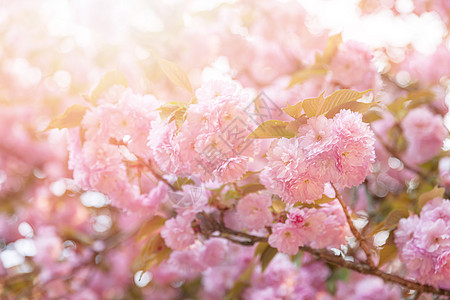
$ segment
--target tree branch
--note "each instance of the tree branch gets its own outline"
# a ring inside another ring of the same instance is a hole
[[[431,293],[441,295],[450,296],[450,290],[441,289],[437,289],[432,286],[405,279],[399,276],[387,273],[377,268],[374,269],[367,265],[344,260],[341,256],[336,256],[332,253],[326,250],[313,249],[309,247],[305,246],[299,249],[310,253],[317,257],[321,258],[327,262],[335,265],[341,267],[353,270],[363,274],[373,275],[382,278],[384,281],[393,283],[398,284],[402,286],[411,290],[415,290],[421,293]]]
[[[307,252],[324,261],[330,264],[333,264],[339,267],[350,269],[359,273],[371,275],[379,277],[385,281],[403,286],[405,288],[412,290],[416,290],[418,294],[429,293],[440,295],[450,296],[450,290],[442,289],[437,289],[432,286],[405,279],[396,275],[390,274],[368,264],[354,262],[346,260],[342,256],[337,256],[331,252],[325,249],[314,249],[308,246],[303,246],[298,249],[301,251]],[[201,221],[199,228],[199,233],[209,237],[214,235],[215,232],[219,232],[219,237],[225,238],[234,243],[247,246],[256,244],[258,242],[267,242],[269,238],[265,237],[257,236],[227,228],[224,224],[220,223],[212,216],[203,212],[196,215]]]

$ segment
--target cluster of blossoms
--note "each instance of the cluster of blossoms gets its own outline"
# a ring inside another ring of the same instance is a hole
[[[237,217],[241,220],[243,224],[245,229],[250,230],[258,230],[263,228],[266,226],[271,226],[273,222],[273,217],[271,212],[269,208],[272,204],[271,197],[267,194],[250,194],[240,199],[236,207]]]
[[[421,282],[448,289],[450,284],[450,200],[439,198],[435,198],[427,203],[421,210],[420,216],[412,215],[409,218],[400,220],[398,228],[395,233],[395,241],[399,250],[399,257],[405,263],[410,276]]]
[[[176,250],[172,252],[168,260],[164,261],[157,267],[152,268],[153,280],[154,285],[150,291],[151,295],[155,295],[151,299],[174,299],[181,298],[180,289],[171,287],[182,281],[187,281],[192,280],[201,275],[202,276],[201,289],[199,293],[201,299],[212,299],[223,298],[243,271],[247,268],[252,259],[254,251],[253,247],[242,247],[222,239],[213,238],[202,243],[198,241],[187,248],[183,250]],[[170,289],[163,289],[166,285]]]
[[[108,196],[114,205],[124,208],[144,206],[154,210],[157,206],[160,195],[164,193],[165,186],[162,182],[158,183],[157,178],[137,176],[148,163],[149,158],[148,151],[146,147],[148,134],[153,120],[160,118],[157,109],[160,103],[150,95],[143,96],[135,94],[128,90],[112,87],[107,94],[98,101],[98,105],[87,111],[81,123],[80,129],[72,129],[69,133],[69,168],[73,170],[74,178],[82,189],[98,191]],[[111,93],[112,88],[117,93]]]
[[[371,63],[373,56],[364,45],[352,41],[350,41],[342,44],[339,48],[336,54],[331,61],[329,66],[331,73],[331,82],[337,84],[343,88],[350,88],[358,90],[365,90],[379,85],[379,76],[375,70],[375,66]]]
[[[338,187],[348,187],[360,185],[371,171],[375,157],[374,146],[375,138],[367,123],[362,122],[362,115],[348,110],[342,110],[331,119],[321,116],[308,119],[307,124],[299,127],[297,137],[290,139],[282,138],[273,143],[267,154],[268,164],[261,176],[261,180],[268,189],[280,195],[283,201],[288,203],[303,202],[311,203],[322,196],[326,183],[331,182]]]
[[[424,85],[430,85],[438,83],[442,77],[447,76],[450,72],[450,51],[447,46],[441,45],[436,50],[434,53],[427,55],[421,53],[413,52],[407,53],[406,59],[397,66],[395,68],[397,72],[404,71],[410,76],[412,81]]]
[[[198,175],[203,182],[215,179],[223,183],[227,183],[239,180],[247,170],[249,158],[255,155],[258,148],[258,143],[244,140],[256,127],[249,115],[253,112],[253,105],[246,94],[234,82],[218,81],[209,81],[196,91],[196,96],[198,103],[189,105],[186,111],[186,119],[179,129],[175,122],[152,123],[153,129],[150,133],[148,145],[152,149],[155,161],[164,172],[177,175]]]
[[[251,286],[244,291],[243,299],[247,300],[260,299],[264,300],[277,299],[285,299],[289,300],[300,299],[313,299],[319,297],[330,296],[326,291],[325,281],[330,275],[330,271],[323,262],[316,261],[306,254],[301,260],[302,266],[299,268],[291,261],[287,255],[277,254],[264,272],[259,268],[255,271],[251,279]],[[295,284],[298,282],[302,282],[302,284]]]
[[[409,111],[399,124],[396,121],[395,117],[387,113],[383,114],[383,119],[372,122],[371,126],[378,138],[375,144],[375,148],[377,160],[376,167],[377,171],[368,176],[368,180],[370,188],[377,196],[384,196],[389,192],[399,193],[403,189],[404,183],[418,177],[412,168],[405,167],[404,162],[413,168],[419,165],[427,162],[441,153],[444,142],[448,135],[448,130],[445,125],[443,116],[447,110],[446,105],[444,112],[436,114],[434,106],[420,106]],[[395,158],[387,147],[398,144],[398,140],[393,139],[400,128],[403,132],[404,142],[399,151],[402,162]],[[444,156],[439,163],[440,181],[444,186],[448,186],[448,174],[450,170],[447,163],[448,159]]]
[[[320,209],[312,208],[306,208],[302,209],[294,208],[289,212],[285,223],[275,223],[272,228],[272,233],[269,237],[269,244],[283,253],[294,255],[298,252],[298,247],[306,245],[315,248],[323,248],[332,247],[339,248],[341,244],[346,244],[345,236],[350,236],[350,231],[344,214],[338,200],[325,204]]]
[[[346,283],[341,281],[337,283],[337,288],[335,296],[335,300],[345,300],[372,299],[397,300],[402,299],[400,290],[397,286],[385,284],[382,279],[372,276],[367,276],[355,273],[352,273],[350,277]]]
[[[4,105],[0,105],[0,132],[4,137],[0,147],[0,202],[16,195],[20,195],[22,192],[31,191],[40,185],[33,182],[36,180],[43,182],[47,180],[56,180],[65,175],[65,166],[63,161],[66,155],[63,147],[58,144],[63,138],[56,134],[53,138],[56,144],[52,145],[40,139],[39,134],[29,129],[37,125],[36,114],[32,109],[23,105],[16,105],[12,106]],[[35,149],[31,154],[28,149]]]
[[[311,33],[305,23],[299,23],[295,20],[306,18],[307,14],[304,8],[293,1],[289,1],[282,7],[271,1],[261,2],[252,0],[243,2],[239,13],[251,15],[254,21],[249,24],[232,10],[226,13],[227,23],[244,28],[252,38],[252,41],[238,31],[230,33],[222,29],[219,33],[220,39],[220,50],[218,54],[227,56],[236,70],[238,80],[248,86],[265,86],[270,85],[280,77],[290,74],[303,66],[312,64],[314,60],[314,51],[323,49],[327,43],[328,30],[323,30],[315,34]],[[249,59],[252,63],[248,64]]]
[[[428,161],[437,155],[440,151],[444,140],[448,135],[448,131],[444,124],[442,117],[439,115],[435,115],[426,108],[418,108],[410,111],[403,120],[401,125],[406,139],[408,143],[408,146],[405,155],[406,160],[414,164],[420,164]]]
[[[160,267],[156,269],[156,273],[167,273],[166,276],[170,273],[170,282],[173,282],[177,280],[185,280],[191,278],[195,278],[198,274],[223,263],[226,258],[228,249],[231,248],[226,240],[213,238],[202,243],[198,242],[194,244],[190,247],[183,250],[177,250],[172,252],[168,260]]]

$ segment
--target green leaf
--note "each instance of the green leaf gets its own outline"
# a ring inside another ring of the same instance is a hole
[[[190,82],[188,77],[184,71],[176,64],[170,61],[163,59],[159,57],[156,57],[159,66],[162,71],[173,84],[186,90],[190,93],[193,94],[193,90]]]
[[[228,300],[233,300],[240,299],[240,297],[242,293],[250,284],[250,280],[253,273],[254,267],[255,269],[255,264],[254,262],[250,262],[246,269],[244,271],[237,280],[233,286],[223,299]]]
[[[233,200],[238,199],[243,195],[240,195],[240,193],[234,190],[228,190],[225,194],[224,196],[224,200],[227,202],[229,202],[229,200]]]
[[[169,102],[165,103],[158,108],[159,112],[160,110],[160,115],[162,119],[167,119],[177,111],[181,109],[186,108],[186,104],[182,102],[171,101],[173,102]]]
[[[195,184],[193,180],[189,178],[185,177],[178,177],[174,184],[172,185],[178,190],[182,190],[182,186],[185,185],[193,185]]]
[[[396,114],[405,114],[408,110],[426,103],[434,99],[434,94],[430,91],[425,89],[425,90],[414,91],[410,92],[405,96],[400,97],[396,99],[390,104],[387,106],[390,111]]]
[[[225,294],[224,300],[234,300],[241,299],[240,295],[241,295],[244,290],[250,285],[248,282],[237,281],[226,295]]]
[[[324,204],[329,203],[335,200],[335,198],[331,198],[325,195],[322,195],[322,198],[319,199],[314,201],[315,204]]]
[[[297,133],[298,132],[298,128],[303,125],[306,124],[308,119],[305,114],[304,114],[300,116],[300,117],[293,121],[288,122],[287,127],[286,125],[286,130],[290,131],[288,132],[293,132]]]
[[[245,185],[240,188],[241,191],[243,196],[248,194],[257,192],[261,190],[265,190],[266,189],[264,185],[259,183],[253,183]]]
[[[393,244],[388,244],[383,247],[380,252],[380,257],[379,261],[378,266],[379,267],[383,266],[384,264],[394,259],[397,255],[398,250],[394,242]]]
[[[389,214],[383,222],[382,222],[377,226],[375,228],[370,234],[370,236],[372,236],[378,232],[386,230],[391,230],[397,227],[398,223],[400,219],[409,217],[409,212],[407,209],[403,208],[398,208],[400,209],[395,209],[389,213]]]
[[[347,282],[349,279],[350,275],[350,271],[347,269],[343,268],[339,268],[335,269],[333,267],[331,275],[326,281],[326,286],[328,291],[332,294],[334,294],[336,290],[336,283],[339,281],[343,281]]]
[[[303,108],[305,112],[308,117],[318,116],[324,114],[325,114],[335,107],[348,102],[355,101],[363,96],[371,90],[369,90],[362,92],[347,89],[343,89],[334,92],[326,98],[323,97],[324,91],[320,96],[316,98],[305,99],[303,102]]]
[[[282,108],[282,110],[290,116],[295,119],[298,119],[302,114],[302,102],[299,102],[291,107],[288,102],[287,107]]]
[[[315,65],[311,67],[303,69],[297,72],[293,75],[292,74],[291,80],[287,88],[289,89],[290,88],[295,85],[300,84],[304,82],[310,78],[314,76],[319,76],[327,74],[327,70],[323,68],[318,68],[317,69]]]
[[[247,178],[254,175],[258,174],[262,171],[248,171],[241,177],[243,178]]]
[[[141,252],[135,260],[133,264],[133,270],[137,271],[141,270],[145,272],[154,266],[158,266],[160,263],[169,258],[170,254],[173,251],[165,245],[164,241],[160,235],[161,234],[157,234],[150,237],[145,246]]]
[[[63,226],[62,230],[63,234],[66,239],[75,241],[85,245],[91,245],[93,244],[93,240],[90,236],[83,232],[69,226]]]
[[[392,211],[387,217],[385,221],[385,226],[384,230],[388,230],[393,229],[397,226],[401,218],[408,218],[410,214],[408,210],[399,208]]]
[[[190,280],[186,280],[182,286],[180,287],[183,297],[183,299],[198,299],[197,295],[200,293],[200,288],[201,290],[203,286],[202,281],[202,276],[199,276],[195,278]],[[141,300],[144,298],[142,297],[137,300]]]
[[[317,98],[313,98],[305,99],[303,102],[303,109],[308,117],[318,116],[320,114],[319,112],[320,108],[324,106],[325,100],[324,96],[323,98],[324,92],[322,92]]]
[[[343,109],[346,109],[363,114],[366,113],[369,108],[370,108],[377,103],[368,103],[353,101],[345,103],[344,103],[333,108],[328,112],[325,116],[330,119],[332,118]]]
[[[423,206],[429,201],[435,198],[443,198],[445,193],[445,188],[435,186],[432,190],[422,194],[422,195],[419,196],[418,201],[419,208],[422,209]]]
[[[184,122],[186,118],[187,105],[185,103],[179,102],[169,102],[160,106],[158,109],[160,111],[160,115],[162,119],[168,119],[169,122],[175,121],[178,129],[179,128],[180,128]]]
[[[121,85],[125,87],[127,87],[128,86],[127,81],[125,77],[120,71],[116,70],[115,71],[111,71],[104,74],[102,78],[100,80],[97,86],[95,87],[90,96],[87,100],[94,105],[96,105],[99,98],[103,92],[104,92],[112,86],[115,85]]]
[[[156,233],[157,233],[160,228],[164,226],[165,220],[163,217],[158,216],[154,216],[149,220],[144,223],[139,230],[139,231],[136,236],[135,240],[138,242],[146,238],[148,238],[152,236]]]
[[[57,129],[70,128],[76,127],[80,126],[82,120],[87,110],[87,107],[77,104],[75,104],[66,109],[66,110],[62,115],[58,116],[50,122],[50,123],[44,131],[57,128]]]
[[[311,208],[319,209],[322,207],[318,204],[312,203],[314,204],[302,202],[299,202],[299,201],[294,204],[294,207],[302,208],[306,208],[313,209]]]
[[[300,84],[304,82],[313,76],[321,76],[327,74],[327,65],[330,63],[342,41],[342,37],[340,33],[332,36],[328,38],[327,44],[322,54],[316,54],[315,61],[314,65],[304,69],[300,70],[293,75],[289,84],[287,88],[290,88],[296,84]]]
[[[175,121],[178,129],[179,128],[180,128],[184,122],[186,118],[186,109],[179,109],[181,110],[177,110],[169,120],[169,122]]]
[[[261,267],[263,273],[273,258],[278,252],[278,250],[269,246],[265,248],[260,257]]]
[[[316,58],[315,65],[329,64],[337,51],[339,46],[342,42],[342,35],[340,34],[335,34],[337,35],[330,36],[327,42],[327,44],[324,51],[322,55],[316,54]]]
[[[256,247],[255,249],[254,256],[255,258],[261,255],[268,246],[269,248],[269,244],[266,242],[259,242]]]
[[[325,195],[322,195],[322,197],[318,199],[314,200],[314,203],[309,203],[299,202],[299,201],[294,204],[294,207],[307,208],[313,208],[320,209],[322,208],[321,204],[324,204],[329,203],[335,200],[335,198],[331,198]]]
[[[272,207],[274,211],[274,212],[279,213],[283,212],[285,210],[286,204],[286,203],[279,199],[272,199]]]
[[[363,122],[370,123],[375,122],[373,121],[379,120],[383,118],[380,112],[379,112],[375,110],[370,110],[364,114],[363,117]]]
[[[257,139],[270,138],[279,138],[283,137],[290,138],[297,136],[285,128],[288,124],[287,122],[276,120],[268,120],[259,125],[247,138]]]

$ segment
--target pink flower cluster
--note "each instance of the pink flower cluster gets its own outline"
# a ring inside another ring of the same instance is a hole
[[[242,15],[252,15],[252,21],[248,22],[240,16],[235,16],[236,12],[232,11],[227,14],[226,23],[231,24],[239,24],[247,32],[250,38],[240,33],[221,29],[220,38],[219,55],[225,55],[236,71],[237,79],[245,85],[258,87],[271,84],[278,78],[292,73],[306,65],[313,63],[315,52],[324,49],[327,39],[327,30],[311,33],[308,29],[306,22],[299,22],[299,20],[306,20],[307,12],[298,2],[289,0],[282,7],[271,1],[244,1],[239,10]]]
[[[385,283],[382,279],[374,276],[363,275],[353,272],[352,272],[347,282],[341,281],[337,282],[337,289],[335,297],[335,300],[357,300],[362,299],[385,300],[398,300],[402,299],[401,295],[401,291],[399,287],[395,285]]]
[[[164,240],[166,245],[171,248],[175,250],[183,250],[195,242],[195,237],[194,232],[191,226],[191,222],[194,218],[189,216],[184,216],[178,215],[177,217],[170,219],[166,221],[164,227],[161,232],[161,235]]]
[[[271,212],[269,208],[272,204],[270,196],[266,194],[249,194],[239,200],[236,208],[239,220],[243,223],[244,227],[249,230],[256,230],[264,228],[266,226],[271,226],[273,221],[273,217]]]
[[[448,136],[448,131],[444,124],[443,119],[440,115],[435,115],[426,108],[420,107],[410,111],[403,120],[401,124],[404,136],[408,143],[408,146],[405,155],[405,159],[414,164],[420,164],[428,161],[439,153],[443,144],[444,139]]]
[[[80,129],[72,129],[69,133],[69,168],[73,170],[73,177],[84,190],[94,190],[106,194],[112,201],[115,206],[126,208],[131,208],[152,200],[147,199],[151,190],[155,188],[164,189],[163,185],[158,185],[157,180],[139,176],[139,172],[150,158],[146,144],[151,122],[160,119],[157,110],[159,103],[152,95],[141,96],[133,93],[129,90],[121,90],[113,97],[106,97],[99,99],[99,105],[87,111],[82,121]],[[155,198],[160,193],[154,193]]]
[[[177,281],[191,279],[208,269],[220,265],[226,257],[228,249],[228,243],[225,239],[212,238],[203,243],[197,242],[190,247],[183,250],[178,250],[174,251],[170,254],[170,258],[158,267],[153,269],[153,273],[159,278],[154,278],[160,283],[173,283]]]
[[[248,300],[262,300],[283,299],[287,300],[306,299],[316,299],[319,294],[327,295],[325,281],[330,275],[330,270],[323,262],[315,261],[306,253],[301,260],[302,265],[299,269],[290,259],[288,255],[277,254],[263,273],[259,267],[254,272],[251,281],[251,285],[246,289],[243,295],[243,299]]]
[[[5,105],[0,102],[0,133],[3,137],[0,146],[0,203],[4,199],[6,202],[14,194],[19,193],[23,190],[33,190],[30,188],[38,186],[34,181],[38,179],[56,180],[67,174],[64,161],[66,155],[63,145],[59,144],[63,139],[57,135],[52,136],[55,144],[48,143],[45,136],[31,129],[39,125],[39,113],[35,107],[24,105]]]
[[[212,238],[204,242],[199,241],[184,250],[176,250],[172,252],[169,259],[163,262],[157,267],[152,268],[151,272],[153,276],[152,283],[157,287],[172,286],[176,287],[177,283],[202,277],[199,295],[199,299],[211,300],[224,298],[228,290],[232,288],[235,282],[246,268],[254,255],[254,248],[250,247],[245,247],[231,243],[224,239]],[[147,299],[178,299],[182,297],[180,294],[178,297],[167,297],[155,296]]]
[[[294,208],[289,213],[286,222],[274,224],[272,228],[272,233],[269,237],[269,244],[283,253],[294,255],[298,252],[300,246],[307,245],[314,248],[337,247],[346,243],[345,237],[350,235],[350,231],[344,214],[338,200],[323,205],[320,209],[312,208],[306,208],[302,209]]]
[[[450,71],[450,49],[444,45],[440,45],[432,55],[425,55],[418,52],[413,52],[409,53],[405,60],[397,67],[409,73],[413,80],[427,86],[433,84],[439,83],[440,79],[447,76],[447,78]]]
[[[333,82],[337,83],[344,88],[351,88],[359,90],[367,90],[377,85],[377,80],[379,80],[378,74],[374,66],[371,62],[373,56],[368,48],[364,47],[364,45],[353,41],[349,41],[341,45],[335,56],[333,58],[330,64],[331,77]]]
[[[413,215],[405,219],[400,220],[398,227],[395,233],[395,241],[399,250],[399,256],[401,261],[405,263],[411,277],[421,282],[443,288],[450,289],[450,200],[439,198],[435,198],[424,206],[419,216]]]
[[[216,179],[223,183],[232,182],[239,179],[247,170],[249,158],[255,154],[258,148],[257,141],[245,139],[254,129],[253,123],[250,117],[253,110],[247,95],[243,93],[236,83],[224,81],[209,81],[195,92],[199,103],[189,105],[186,114],[186,121],[178,129],[175,122],[167,122],[159,124],[155,122],[149,136],[148,144],[152,150],[155,159],[159,167],[165,172],[178,175],[199,175],[202,181],[207,181]]]
[[[372,132],[367,124],[362,122],[362,115],[348,110],[342,110],[331,119],[321,116],[309,118],[307,123],[299,128],[297,137],[291,139],[281,138],[273,143],[267,154],[268,163],[261,175],[261,180],[267,188],[280,196],[286,203],[305,202],[311,203],[322,196],[325,184],[330,181],[339,187],[356,186],[363,182],[366,176],[370,174],[375,157],[374,150],[374,144],[375,140]]]

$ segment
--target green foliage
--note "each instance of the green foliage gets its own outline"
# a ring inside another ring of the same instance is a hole
[[[349,280],[350,272],[348,269],[340,268],[333,268],[331,274],[327,280],[326,283],[327,290],[332,294],[336,293],[336,285],[338,281],[345,281],[345,282]]]
[[[259,125],[247,138],[255,139],[274,138],[279,138],[283,137],[288,138],[296,137],[296,133],[290,131],[286,129],[288,122],[281,121],[277,120],[268,120]]]
[[[163,226],[166,220],[163,218],[159,216],[154,216],[149,220],[144,223],[140,228],[135,238],[136,242],[138,242],[151,237],[157,233],[159,232],[159,231]]]
[[[429,201],[435,198],[440,198],[444,197],[445,192],[445,188],[434,186],[434,187],[431,191],[424,193],[423,194],[419,196],[418,201],[419,210],[421,210],[424,205]]]
[[[303,102],[303,108],[305,112],[308,117],[323,115],[327,113],[331,110],[343,104],[350,102],[355,102],[371,90],[363,92],[358,92],[353,90],[343,89],[344,90],[339,90],[324,98],[322,93],[319,97],[315,98],[305,99]],[[348,109],[360,109],[365,108],[364,105],[353,104],[353,106],[349,105]]]
[[[66,109],[66,110],[63,114],[58,116],[52,120],[45,130],[56,129],[71,128],[80,126],[82,120],[87,110],[87,107],[77,104],[75,104]]]
[[[261,265],[261,269],[263,273],[267,267],[278,252],[279,251],[275,248],[271,247],[267,242],[259,242],[255,250],[254,257],[259,257],[259,261]]]
[[[306,81],[312,77],[323,76],[328,72],[328,66],[337,51],[339,46],[342,42],[342,34],[338,34],[329,37],[325,48],[322,54],[316,53],[315,59],[315,63],[311,66],[300,70],[293,74],[290,83],[289,82],[288,89],[297,84],[300,84]]]
[[[115,85],[121,85],[125,87],[129,86],[125,77],[120,71],[116,70],[113,71],[107,72],[100,80],[96,87],[95,87],[90,95],[91,96],[85,97],[87,101],[94,105],[98,104],[97,103],[97,100],[101,97],[102,93],[109,89],[111,87]]]
[[[148,240],[138,256],[136,258],[133,263],[132,269],[135,271],[141,270],[145,272],[154,266],[158,266],[163,261],[168,259],[172,250],[165,245],[164,241],[159,233],[151,236]]]
[[[377,233],[381,231],[386,231],[395,229],[397,226],[399,221],[403,218],[407,218],[410,214],[408,210],[406,209],[393,209],[388,215],[384,221],[377,225],[370,235],[372,236]]]
[[[224,300],[232,300],[241,299],[241,295],[244,290],[250,285],[250,280],[256,265],[253,261],[251,261],[238,278],[233,286],[228,292],[224,298]]]
[[[162,71],[173,84],[184,89],[193,95],[193,89],[188,77],[184,71],[175,63],[159,57],[153,53],[157,61],[158,65]]]

